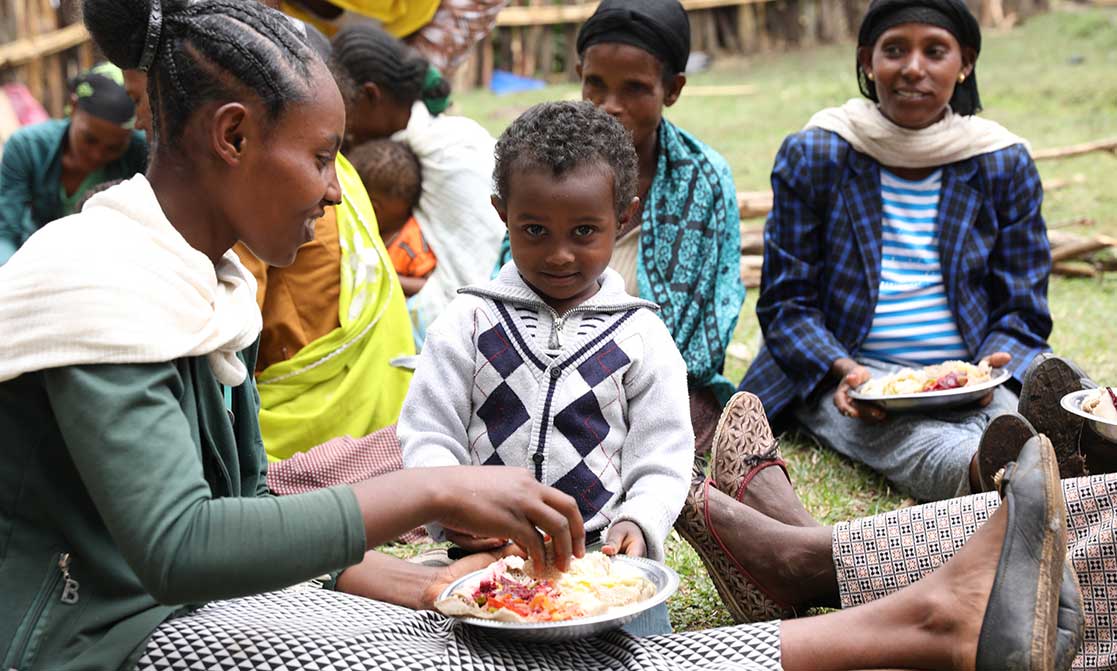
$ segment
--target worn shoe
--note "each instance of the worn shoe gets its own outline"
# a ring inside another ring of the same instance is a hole
[[[741,501],[750,481],[767,467],[779,466],[787,476],[787,469],[780,452],[778,440],[774,436],[759,398],[747,392],[739,392],[730,399],[719,420],[712,444],[712,479],[719,490]]]
[[[1069,669],[1082,643],[1084,632],[1084,613],[1083,602],[1076,573],[1073,568],[1070,558],[1065,561],[1059,599],[1054,667],[1058,671]]]
[[[741,623],[768,621],[792,617],[796,614],[793,608],[781,604],[771,598],[749,573],[731,554],[717,535],[710,521],[708,498],[709,487],[714,483],[704,475],[704,462],[696,460],[692,476],[692,482],[684,508],[675,523],[675,529],[695,550],[708,572],[721,599],[735,621]]]
[[[1048,439],[1041,435],[1028,440],[1021,450],[1018,460],[1009,464],[1000,479],[1000,488],[1008,518],[1002,549],[979,637],[975,667],[979,670],[1055,671],[1056,660],[1073,659],[1073,654],[1058,649],[1060,595],[1073,587],[1063,583],[1066,572],[1066,514],[1055,454]],[[1074,644],[1073,636],[1064,636],[1064,646]],[[1073,611],[1076,605],[1072,594],[1067,605]],[[1077,608],[1082,608],[1079,596]]]
[[[1027,420],[1014,412],[996,416],[986,428],[982,435],[977,452],[978,468],[982,487],[981,491],[987,492],[996,489],[994,477],[998,471],[1017,458],[1023,445],[1038,434]]]
[[[1078,477],[1086,474],[1084,458],[1079,449],[1079,441],[1083,426],[1082,419],[1065,411],[1061,406],[1061,399],[1068,393],[1096,386],[1084,372],[1069,360],[1050,353],[1042,353],[1034,359],[1025,373],[1017,411],[1029,421],[1036,432],[1046,435],[1053,445],[1060,467],[1060,473],[1063,478]]]

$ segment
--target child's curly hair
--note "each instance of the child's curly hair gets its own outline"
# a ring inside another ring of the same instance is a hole
[[[494,187],[497,197],[507,202],[510,177],[514,171],[546,169],[555,177],[561,177],[582,166],[603,164],[612,170],[616,213],[620,217],[637,193],[637,158],[631,137],[621,123],[589,102],[560,101],[537,104],[523,113],[501,135],[495,147]]]
[[[401,199],[409,204],[412,210],[417,207],[422,193],[421,163],[409,146],[400,142],[384,139],[366,142],[348,151],[347,157],[361,178],[368,192]]]

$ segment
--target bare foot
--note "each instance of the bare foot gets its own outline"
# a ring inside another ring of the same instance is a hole
[[[708,496],[711,527],[733,557],[775,601],[801,609],[818,605],[830,605],[837,602],[837,583],[832,554],[831,528],[814,525],[803,527],[787,524],[739,502],[711,486]],[[786,479],[780,471],[779,476],[786,485]],[[764,472],[778,473],[774,468]]]

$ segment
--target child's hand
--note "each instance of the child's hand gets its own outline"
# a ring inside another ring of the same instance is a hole
[[[611,556],[618,554],[641,557],[646,556],[646,546],[643,532],[637,524],[627,520],[616,523],[610,530],[605,543],[602,548],[602,553]]]
[[[494,537],[482,537],[462,532],[449,529],[445,529],[445,535],[446,539],[465,550],[472,552],[478,552],[494,550],[503,546],[507,543],[507,539]]]

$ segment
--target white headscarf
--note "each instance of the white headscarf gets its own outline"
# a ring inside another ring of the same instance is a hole
[[[204,355],[220,383],[233,386],[243,383],[249,372],[236,354],[252,344],[260,334],[262,319],[255,299],[256,281],[230,250],[215,266],[207,256],[190,246],[166,218],[146,177],[139,175],[92,197],[80,213],[55,221],[40,229],[0,269],[0,319],[5,335],[0,340],[0,382],[37,370],[74,365],[168,362],[183,357]]]
[[[871,157],[886,166],[902,168],[928,168],[946,165],[1022,143],[1030,152],[1030,145],[1026,140],[1010,132],[998,123],[974,115],[966,116],[958,115],[948,108],[943,119],[926,128],[914,130],[901,127],[886,118],[872,101],[858,98],[850,100],[840,107],[825,109],[815,114],[804,129],[819,128],[836,133],[852,145],[854,149]]]

